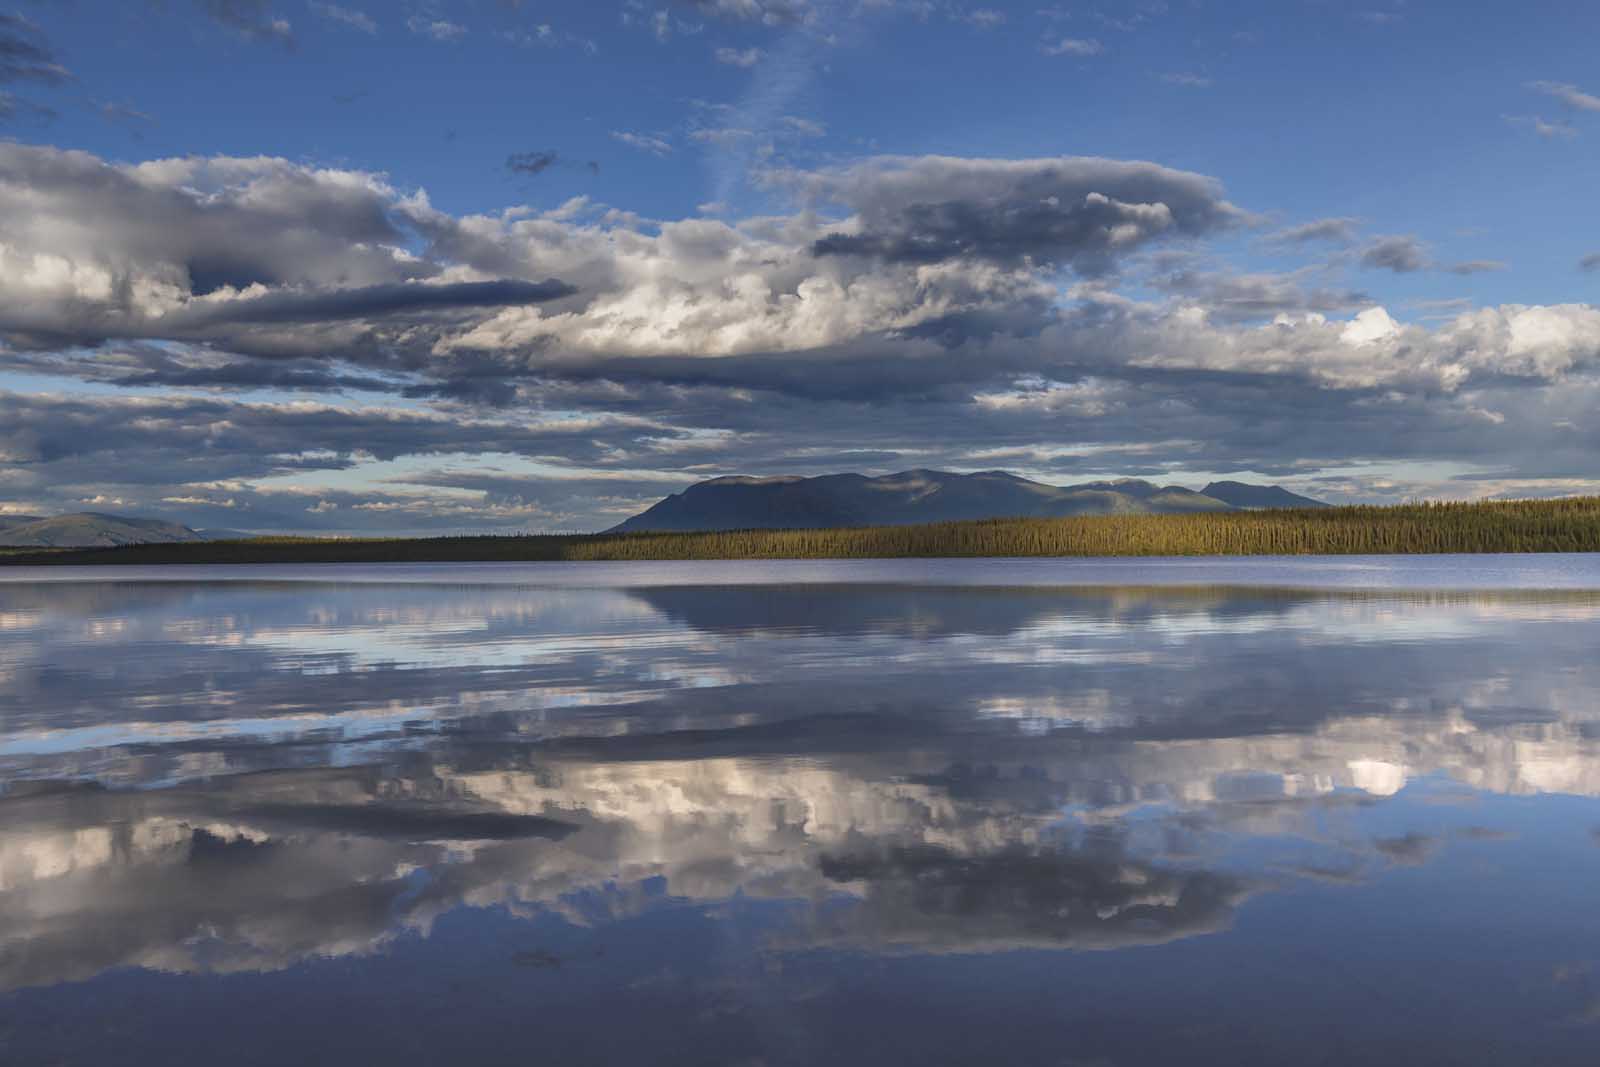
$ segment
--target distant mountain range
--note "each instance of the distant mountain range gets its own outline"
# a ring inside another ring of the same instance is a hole
[[[59,548],[82,548],[111,547],[130,544],[200,542],[211,539],[179,523],[95,513],[82,513],[52,517],[0,516],[0,547]]]
[[[1133,479],[1053,486],[998,471],[968,474],[915,470],[876,478],[853,473],[807,478],[722,477],[693,485],[617,525],[610,532],[783,529],[912,524],[1005,517],[1063,517],[1088,515],[1214,512],[1276,508],[1319,508],[1331,505],[1277,487],[1215,481],[1200,492]]]

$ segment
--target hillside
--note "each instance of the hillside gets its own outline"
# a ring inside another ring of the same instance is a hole
[[[1279,486],[1262,486],[1230,481],[1219,481],[1208,484],[1201,492],[1205,495],[1222,501],[1235,508],[1249,510],[1296,508],[1325,508],[1333,505],[1294,493]]]
[[[1053,486],[998,471],[968,474],[915,470],[876,478],[852,473],[806,478],[725,477],[698,483],[614,527],[610,532],[675,532],[750,529],[801,529],[907,525],[998,518],[1058,518],[1102,515],[1183,514],[1261,507],[1321,507],[1326,506],[1278,488],[1216,482],[1216,486],[1236,487],[1238,499],[1281,500],[1277,503],[1240,503],[1182,488],[1131,479]]]
[[[59,548],[103,548],[123,545],[189,543],[205,540],[188,526],[170,522],[93,513],[83,513],[36,519],[0,525],[0,547]]]

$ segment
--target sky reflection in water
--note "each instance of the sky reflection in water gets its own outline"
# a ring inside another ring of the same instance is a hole
[[[1600,1029],[1600,924],[1591,903],[1600,878],[1600,564],[1569,558],[1528,563],[1537,592],[1485,588],[1475,560],[1423,565],[1441,591],[1326,588],[1105,584],[1080,567],[1071,586],[982,584],[984,564],[924,565],[913,575],[766,565],[735,585],[672,585],[672,569],[608,573],[587,589],[567,571],[409,571],[407,583],[278,581],[0,583],[0,1062],[162,1063],[197,1055],[238,1062],[731,1063],[1588,1063]],[[1313,568],[1279,568],[1284,586],[1316,584]]]

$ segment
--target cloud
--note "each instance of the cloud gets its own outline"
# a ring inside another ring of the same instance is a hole
[[[555,300],[576,294],[574,287],[552,280],[538,283],[510,280],[434,284],[415,282],[368,286],[302,294],[283,290],[195,308],[185,318],[190,322],[264,323],[283,322],[327,322],[345,319],[362,319],[442,309],[519,306]]]
[[[1287,245],[1301,245],[1322,241],[1333,243],[1347,244],[1354,241],[1359,220],[1348,217],[1335,217],[1316,220],[1284,229],[1271,235],[1270,241]]]
[[[828,465],[1014,467],[1039,475],[1252,471],[1280,476],[1342,470],[1341,493],[1394,493],[1349,470],[1416,460],[1495,477],[1457,491],[1484,494],[1585,476],[1600,445],[1586,412],[1600,397],[1600,312],[1588,304],[1439,307],[1420,324],[1339,281],[1337,266],[1278,273],[1238,271],[1198,247],[1254,221],[1209,177],[1132,160],[879,157],[845,167],[773,168],[765,175],[774,206],[761,215],[647,219],[580,197],[549,209],[453,215],[381,175],[260,158],[179,158],[123,166],[80,152],[5,144],[0,157],[0,369],[39,388],[0,399],[0,500],[204,498],[207,485],[243,481],[225,494],[247,508],[256,481],[296,470],[355,470],[403,456],[505,454],[552,469],[690,481],[714,472],[822,472]],[[343,521],[522,522],[528,513],[462,503],[442,489],[397,502],[387,495],[332,497]],[[136,391],[110,401],[49,395],[77,381]],[[1347,235],[1349,219],[1305,223],[1306,241]],[[567,502],[568,529],[603,513]],[[392,418],[370,405],[401,398]],[[308,408],[283,397],[318,396]]]
[[[0,86],[23,84],[44,87],[60,86],[74,79],[72,73],[58,61],[38,26],[22,15],[0,13]],[[57,115],[52,108],[21,97],[0,87],[0,122],[27,119],[48,121]]]
[[[1189,270],[1180,270],[1152,278],[1152,283],[1162,290],[1192,300],[1205,309],[1208,317],[1221,321],[1244,321],[1273,318],[1288,314],[1345,312],[1370,307],[1375,303],[1368,294],[1348,290],[1305,287],[1309,274],[1238,274]]]
[[[1211,77],[1189,72],[1172,72],[1161,75],[1161,80],[1169,84],[1187,88],[1205,89],[1212,87],[1213,81]]]
[[[507,157],[505,166],[508,171],[529,176],[537,176],[555,164],[560,159],[554,150],[515,153]]]
[[[817,121],[795,116],[783,116],[780,122],[783,129],[796,135],[804,137],[824,137],[827,131],[825,124]]]
[[[1104,46],[1099,40],[1091,38],[1077,38],[1065,37],[1043,46],[1042,50],[1046,55],[1055,56],[1092,57],[1104,53]]]
[[[377,34],[378,24],[372,17],[361,11],[330,3],[318,3],[314,2],[310,5],[313,11],[327,20],[370,35]]]
[[[406,22],[407,29],[414,34],[427,37],[442,43],[450,43],[458,41],[468,33],[467,27],[444,18],[432,18],[420,15],[411,15]]]
[[[1549,81],[1536,81],[1527,83],[1528,88],[1554,97],[1575,110],[1589,112],[1600,112],[1600,97],[1584,91],[1572,84]]]
[[[1399,837],[1381,838],[1374,841],[1374,846],[1379,853],[1394,863],[1407,866],[1419,866],[1427,862],[1437,850],[1439,843],[1435,837],[1413,832]]]
[[[718,47],[714,54],[717,61],[722,64],[747,69],[753,67],[764,57],[765,53],[762,49],[755,47],[740,49],[728,47]]]
[[[978,8],[970,10],[953,12],[951,17],[974,26],[981,30],[990,30],[1005,24],[1007,20],[1006,13],[993,8]]]
[[[1376,238],[1360,254],[1360,263],[1367,268],[1388,270],[1397,273],[1411,273],[1428,269],[1433,264],[1426,247],[1416,237],[1409,235],[1396,235]]]
[[[0,121],[9,121],[17,119],[30,119],[48,121],[57,117],[57,112],[53,109],[21,98],[9,92],[0,91]]]
[[[771,26],[791,26],[805,24],[817,19],[817,12],[811,0],[678,0],[679,5],[694,10],[701,15],[738,22],[756,22]]]
[[[614,140],[634,148],[660,156],[669,155],[673,150],[672,145],[664,139],[655,136],[627,131],[612,131],[611,136]]]
[[[1449,273],[1466,276],[1481,273],[1505,271],[1508,266],[1505,262],[1493,260],[1471,260],[1451,264],[1442,268]]]
[[[278,44],[288,48],[294,48],[295,40],[291,22],[272,13],[267,0],[197,0],[201,11],[214,21],[246,39],[257,42]]]
[[[1513,125],[1526,126],[1545,139],[1571,139],[1577,136],[1577,130],[1566,123],[1552,122],[1537,116],[1506,116],[1506,121]]]
[[[814,247],[820,255],[862,255],[891,261],[933,263],[963,258],[1011,265],[1027,261],[1068,265],[1087,275],[1105,273],[1117,259],[1159,239],[1203,236],[1224,231],[1240,223],[1243,214],[1222,197],[1220,186],[1210,178],[1149,164],[1085,158],[1004,161],[891,157],[848,168],[805,175],[800,184],[814,197],[844,204],[855,212],[851,225],[819,240]]]
[[[96,101],[93,105],[103,118],[111,122],[120,122],[134,124],[149,124],[155,122],[154,116],[126,104],[109,101]]]
[[[72,74],[57,61],[37,26],[23,16],[0,13],[0,84],[12,84],[23,82],[50,85],[58,85],[71,80]]]

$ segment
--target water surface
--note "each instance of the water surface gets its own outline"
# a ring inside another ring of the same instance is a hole
[[[1591,1063],[1600,1024],[1600,557],[1546,556],[1234,561],[1194,560],[99,569],[0,570],[0,1063],[1106,1064]]]

